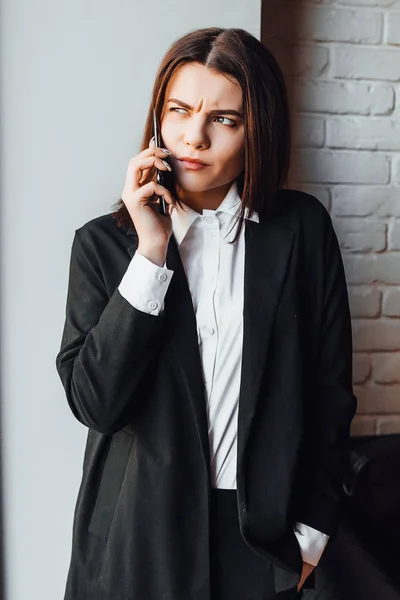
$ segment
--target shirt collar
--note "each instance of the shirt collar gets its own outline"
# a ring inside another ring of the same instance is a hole
[[[201,215],[183,202],[181,202],[183,209],[176,203],[171,215],[172,224],[174,236],[179,247],[191,226]],[[241,199],[238,193],[236,179],[232,184],[227,194],[217,209],[213,210],[207,209],[203,209],[203,216],[208,215],[222,213],[229,215],[231,220],[239,215],[241,204]],[[255,212],[249,220],[259,223],[259,216]],[[246,207],[245,214],[245,219],[249,219],[249,211]]]

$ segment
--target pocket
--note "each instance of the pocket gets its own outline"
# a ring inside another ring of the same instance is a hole
[[[88,527],[88,532],[93,535],[106,542],[112,522],[124,479],[134,439],[131,435],[121,432],[114,434],[109,449],[104,465],[96,500]]]

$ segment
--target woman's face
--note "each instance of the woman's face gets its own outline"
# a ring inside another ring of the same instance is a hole
[[[179,185],[185,191],[195,193],[214,189],[230,183],[244,170],[244,133],[242,92],[238,83],[198,63],[187,63],[178,68],[174,73],[167,86],[161,120],[161,134],[165,147],[174,154],[169,160]],[[181,160],[184,156],[202,161],[208,165],[199,169]]]

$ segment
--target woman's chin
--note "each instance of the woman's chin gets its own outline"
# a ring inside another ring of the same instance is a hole
[[[213,188],[217,186],[212,184],[212,182],[197,182],[192,180],[188,180],[189,178],[184,177],[182,178],[176,178],[177,183],[180,191],[184,192],[193,193],[201,193]]]

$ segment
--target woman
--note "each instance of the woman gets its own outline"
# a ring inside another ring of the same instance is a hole
[[[352,338],[346,286],[339,248],[328,213],[316,199],[302,192],[283,189],[289,165],[290,144],[288,103],[283,79],[275,59],[259,41],[241,29],[208,28],[189,33],[170,46],[158,71],[140,153],[129,161],[122,197],[115,212],[95,218],[76,231],[72,248],[65,324],[57,366],[73,414],[89,429],[74,523],[72,555],[65,600],[264,600],[296,597],[337,529],[346,448],[356,400],[352,392]],[[169,189],[155,182],[155,169],[173,173],[175,183]],[[163,149],[152,142],[152,107],[161,126]],[[161,215],[158,196],[164,196],[169,210]]]

